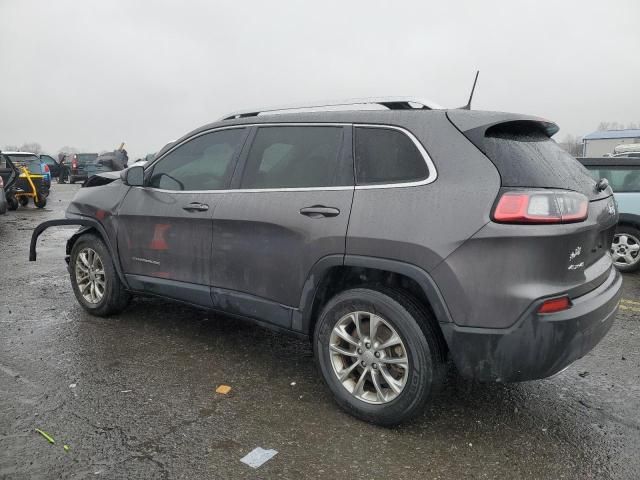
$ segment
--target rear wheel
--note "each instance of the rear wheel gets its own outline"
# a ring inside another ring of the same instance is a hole
[[[443,382],[445,369],[443,341],[436,331],[429,314],[412,298],[400,292],[383,289],[358,288],[342,292],[328,302],[320,316],[314,332],[314,346],[315,356],[324,379],[338,404],[352,415],[366,421],[385,426],[391,426],[407,420],[420,413],[424,405]]]
[[[34,197],[34,203],[37,208],[43,208],[45,207],[47,203],[47,199],[44,193],[40,192],[37,196],[37,201]]]
[[[620,271],[627,272],[632,272],[640,269],[640,230],[631,226],[623,225],[618,225],[611,247],[611,253],[614,264]]]
[[[93,315],[106,316],[118,313],[126,307],[130,299],[130,295],[124,288],[118,276],[107,248],[102,240],[94,234],[85,234],[80,237],[73,246],[70,261],[70,277],[75,296],[83,308]]]

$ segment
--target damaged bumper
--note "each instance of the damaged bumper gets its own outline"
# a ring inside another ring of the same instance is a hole
[[[567,310],[557,313],[541,315],[536,312],[544,299],[534,302],[520,320],[513,326],[507,329],[489,329],[457,326],[453,323],[441,325],[455,364],[462,375],[482,381],[512,382],[544,378],[554,375],[593,349],[611,328],[616,314],[621,296],[622,278],[619,272],[612,268],[607,280],[596,289],[572,300],[573,306]]]

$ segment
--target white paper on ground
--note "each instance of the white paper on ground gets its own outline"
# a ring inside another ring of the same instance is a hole
[[[262,447],[257,447],[245,456],[240,460],[242,462],[253,468],[257,468],[269,460],[278,453],[276,450],[266,449],[260,448]]]

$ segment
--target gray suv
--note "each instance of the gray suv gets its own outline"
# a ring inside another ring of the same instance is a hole
[[[73,291],[83,309],[103,317],[123,311],[133,294],[154,295],[221,312],[311,339],[320,372],[339,405],[358,418],[382,425],[396,424],[417,414],[442,383],[448,357],[462,375],[484,381],[510,382],[543,378],[555,374],[592,349],[613,325],[623,282],[608,253],[619,214],[606,180],[597,181],[550,138],[559,129],[554,123],[537,117],[505,113],[438,109],[426,102],[395,98],[344,103],[371,104],[368,110],[349,107],[242,112],[200,128],[165,147],[150,164],[94,176],[80,189],[62,219],[42,223],[33,233],[29,258],[35,261],[37,237],[52,225],[80,224],[81,228],[67,241],[67,259]]]

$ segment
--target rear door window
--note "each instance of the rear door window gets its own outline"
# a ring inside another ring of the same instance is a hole
[[[240,186],[243,189],[317,188],[349,185],[353,182],[344,166],[343,157],[344,127],[338,126],[270,126],[258,128],[255,137],[248,154]]]
[[[587,168],[596,181],[602,178],[606,178],[614,192],[640,192],[640,166],[636,167],[595,166],[588,166]]]
[[[370,185],[414,182],[426,179],[430,174],[424,157],[413,141],[403,132],[395,129],[372,127],[355,127],[355,164],[357,185]]]

